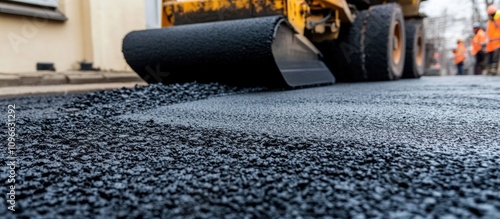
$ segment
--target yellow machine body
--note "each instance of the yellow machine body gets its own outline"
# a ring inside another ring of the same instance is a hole
[[[337,38],[340,30],[340,25],[353,23],[355,17],[351,7],[346,0],[163,0],[162,27],[166,27],[186,24],[201,23],[225,20],[231,20],[276,15],[285,15],[299,35],[304,35],[307,31],[311,41],[315,42],[319,42],[327,40],[333,40]],[[421,0],[395,0],[389,1],[375,0],[371,4],[383,4],[393,2],[397,2],[402,6],[405,17],[419,16],[419,8]]]
[[[400,4],[403,10],[404,16],[407,18],[415,17],[419,17],[421,16],[419,12],[420,4],[422,2],[427,0],[373,0],[370,2],[374,2],[371,4],[376,4],[395,3],[393,2]]]

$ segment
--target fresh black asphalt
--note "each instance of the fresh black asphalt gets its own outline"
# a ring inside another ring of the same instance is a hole
[[[87,94],[0,99],[5,121],[8,104],[16,104],[17,150],[16,211],[13,215],[8,209],[7,195],[0,203],[0,215],[10,218],[311,218],[500,218],[500,78],[467,76],[463,77],[425,77],[420,79],[389,82],[349,83],[295,90],[238,89],[216,84],[199,84],[155,85]],[[8,179],[8,165],[0,174],[1,179]],[[0,187],[1,194],[7,194],[9,190],[6,183]],[[0,131],[7,138],[6,126],[1,126]],[[6,161],[8,154],[4,149],[0,156]]]

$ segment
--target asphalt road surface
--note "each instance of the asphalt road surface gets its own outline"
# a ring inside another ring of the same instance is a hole
[[[7,121],[7,105],[16,104],[16,136],[15,183],[9,183],[10,168],[6,163],[0,176],[3,182],[0,192],[5,195],[0,204],[0,215],[8,217],[48,218],[338,218],[500,218],[500,77],[465,76],[461,77],[425,77],[421,79],[390,82],[352,83],[295,90],[239,89],[216,84],[198,84],[154,85],[87,94],[0,99],[3,118]],[[8,209],[12,204],[8,202],[11,185],[15,185],[15,213]],[[10,162],[6,143],[0,158]],[[9,132],[4,124],[0,129],[6,140]]]

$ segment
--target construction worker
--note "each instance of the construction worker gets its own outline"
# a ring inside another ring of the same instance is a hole
[[[499,64],[500,52],[500,14],[498,11],[497,7],[493,5],[488,5],[487,12],[489,16],[488,24],[487,29],[487,35],[488,41],[486,47],[486,51],[488,62],[486,69],[486,73],[489,75],[493,75],[497,74]]]
[[[487,40],[486,39],[486,34],[482,27],[481,23],[474,23],[473,28],[474,36],[471,43],[471,55],[475,57],[476,62],[475,63],[474,74],[477,75],[481,75],[485,66],[485,49]]]
[[[453,50],[454,60],[455,65],[456,63],[457,69],[457,75],[463,75],[464,73],[464,64],[467,50],[466,49],[463,39],[458,39],[457,42],[457,48]]]

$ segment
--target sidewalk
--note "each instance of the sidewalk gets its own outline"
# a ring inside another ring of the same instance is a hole
[[[22,96],[42,94],[61,94],[96,91],[106,89],[113,89],[125,87],[132,87],[136,85],[147,85],[135,72],[58,72],[44,71],[42,72],[18,73],[0,73],[0,97],[7,97]]]

